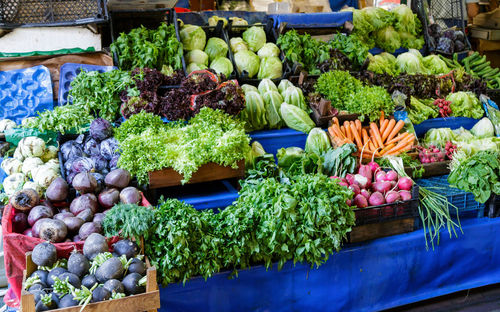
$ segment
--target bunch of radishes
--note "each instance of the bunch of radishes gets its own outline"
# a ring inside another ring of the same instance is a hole
[[[446,142],[445,147],[446,155],[450,160],[453,159],[453,154],[456,150],[457,149],[457,145],[453,144],[451,141],[447,141],[449,142]]]
[[[411,190],[413,186],[413,182],[410,178],[399,176],[393,169],[387,172],[383,171],[377,163],[373,161],[366,165],[360,165],[357,174],[347,174],[345,178],[331,177],[339,180],[339,184],[346,186],[354,192],[354,199],[347,204],[352,204],[359,208],[365,208],[371,206],[376,206],[393,203],[399,201],[406,201],[412,199]]]
[[[419,158],[421,163],[427,163],[440,162],[445,160],[445,153],[438,148],[438,147],[434,145],[430,145],[429,147],[425,148],[421,146],[416,146],[419,151]]]
[[[448,101],[444,99],[437,99],[434,101],[434,105],[438,106],[439,110],[439,115],[440,113],[441,117],[449,117],[452,113],[452,111],[450,107],[451,101]]]

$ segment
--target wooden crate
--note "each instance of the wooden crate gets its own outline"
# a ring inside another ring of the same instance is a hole
[[[361,242],[383,237],[395,235],[414,231],[415,226],[415,218],[410,218],[400,219],[378,223],[367,224],[353,227],[352,231],[349,236],[349,242],[354,243]]]
[[[446,160],[446,161],[430,163],[422,164],[423,165],[417,167],[417,170],[418,169],[422,167],[426,170],[425,171],[422,177],[423,178],[437,176],[445,175],[450,173],[449,166],[450,160]],[[413,169],[409,167],[405,167],[405,171],[411,178],[413,171]]]
[[[238,168],[234,169],[230,167],[226,167],[215,163],[209,163],[201,166],[192,176],[188,184],[191,184],[205,182],[244,177],[245,171],[245,164],[244,160],[238,161]],[[183,180],[183,176],[171,168],[150,172],[149,173],[149,188],[154,189],[163,187],[176,186],[181,185],[181,181]]]
[[[113,311],[128,312],[140,312],[144,311],[153,312],[160,308],[160,296],[156,278],[156,268],[150,266],[150,265],[146,258],[147,272],[146,292],[141,294],[126,297],[118,299],[104,301],[95,303],[89,303],[82,312],[109,312]],[[25,290],[23,290],[21,296],[21,301],[20,312],[35,312],[35,306],[34,295],[29,293]],[[26,268],[23,273],[23,288],[27,277],[37,270],[37,265],[32,262],[31,255],[31,251],[26,254]],[[76,306],[72,307],[50,310],[56,312],[80,312],[82,306]]]

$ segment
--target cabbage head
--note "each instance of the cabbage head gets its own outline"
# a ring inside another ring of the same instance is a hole
[[[288,88],[288,87],[292,87],[294,86],[290,81],[286,79],[282,79],[279,84],[278,86],[278,90],[283,97],[285,92]]]
[[[243,84],[241,87],[244,93],[246,94],[248,92],[252,91],[258,93],[259,93],[258,89],[255,86],[247,84]]]
[[[324,130],[320,128],[316,127],[310,131],[306,140],[305,147],[305,151],[309,153],[314,153],[318,155],[321,155],[327,151],[331,147],[329,138]]]
[[[483,117],[480,121],[475,124],[471,130],[471,133],[475,136],[481,138],[493,137],[495,135],[494,128],[492,123],[487,117]]]
[[[228,20],[226,18],[222,17],[220,17],[215,15],[209,18],[208,17],[208,22],[209,26],[217,26],[217,25],[219,21],[223,21],[223,27],[226,27],[228,23]]]
[[[366,7],[361,10],[361,15],[364,20],[368,23],[372,25],[373,30],[378,30],[390,25],[392,25],[395,19],[394,15],[390,12],[384,9],[376,7]],[[354,21],[354,26],[356,29],[356,21]]]
[[[217,58],[211,62],[210,67],[212,69],[219,74],[223,74],[228,78],[231,74],[233,71],[233,65],[231,61],[228,58],[224,57],[219,57]]]
[[[257,26],[253,26],[244,31],[242,36],[244,41],[247,43],[251,51],[256,52],[260,50],[264,45],[267,41],[265,32],[263,28]]]
[[[445,146],[446,142],[454,140],[455,136],[453,132],[450,128],[433,128],[428,131],[425,135],[424,142],[427,145],[433,145],[441,147]]]
[[[280,52],[280,50],[276,44],[269,42],[267,43],[265,43],[263,47],[259,49],[257,53],[260,58],[268,57],[273,56],[278,57]]]
[[[471,139],[474,139],[474,135],[468,130],[462,127],[459,128],[454,130],[453,129],[454,136],[455,134],[454,142],[457,141],[467,141]]]
[[[180,33],[180,38],[183,45],[183,49],[186,51],[199,50],[203,50],[205,46],[206,42],[206,33],[201,27],[193,25],[186,25],[181,29]]]
[[[278,89],[272,80],[268,79],[262,79],[258,86],[258,92],[262,95],[269,91],[274,91],[278,92]]]
[[[248,46],[246,42],[240,37],[235,37],[230,39],[230,46],[233,53],[240,51],[248,50]]]
[[[264,102],[262,98],[258,92],[248,91],[245,95],[245,103],[246,101],[245,109],[241,112],[240,117],[245,123],[245,129],[248,131],[260,130],[265,128],[267,126],[266,113]]]
[[[449,94],[446,98],[446,100],[451,102],[450,107],[452,111],[452,115],[458,117],[466,117],[478,119],[482,118],[484,114],[484,111],[479,100],[473,92],[466,92],[460,91],[453,93]]]
[[[209,58],[207,54],[201,50],[196,49],[196,50],[189,51],[186,55],[186,61],[188,64],[192,63],[201,64],[207,66],[208,64],[208,60]]]
[[[395,50],[401,47],[401,42],[399,34],[392,26],[387,26],[375,32],[375,39],[376,45],[386,51],[393,53],[395,52]]]
[[[206,66],[202,64],[191,63],[187,66],[187,70],[188,74],[194,71],[202,70],[207,69],[207,66]]]
[[[248,78],[252,78],[258,73],[260,64],[260,60],[258,56],[253,52],[249,50],[245,51],[240,51],[234,54],[234,60],[238,71],[241,75],[244,70],[248,73]]]
[[[380,74],[386,73],[392,75],[398,75],[399,71],[396,62],[396,58],[392,54],[385,52],[382,53],[374,56],[373,57],[370,53],[369,58],[369,64],[367,69],[375,73]]]
[[[294,105],[288,104],[285,102],[281,104],[280,110],[281,116],[287,126],[292,129],[306,133],[308,133],[315,127],[315,123],[312,121],[307,112]]]
[[[283,95],[284,101],[289,104],[294,105],[305,111],[307,111],[308,108],[305,102],[305,98],[304,97],[301,89],[297,87],[291,86],[286,89]]]
[[[219,57],[226,57],[228,51],[228,47],[226,42],[225,41],[221,39],[216,37],[213,37],[209,39],[205,48],[205,52],[209,57],[210,63],[214,60]]]
[[[426,72],[426,70],[420,58],[415,54],[410,52],[406,52],[399,55],[396,60],[397,66],[398,66],[400,71],[409,74],[427,73]]]
[[[300,160],[304,154],[304,150],[298,147],[289,147],[287,148],[282,148],[277,151],[278,166],[284,168],[290,167],[293,163]]]
[[[281,104],[283,103],[283,99],[280,94],[276,91],[268,91],[262,95],[265,104],[266,114],[266,118],[268,122],[270,129],[278,129],[284,126],[284,123],[281,117],[280,112]]]
[[[282,75],[282,66],[283,66],[281,61],[278,57],[274,56],[269,56],[271,57],[265,57],[261,59],[258,74],[258,79],[273,79],[280,78]]]
[[[427,70],[429,74],[436,75],[445,74],[449,72],[450,70],[447,66],[445,62],[437,55],[430,55],[423,58],[423,63]]]
[[[399,32],[406,32],[413,35],[417,35],[417,22],[416,24],[417,17],[408,6],[403,4],[393,8],[392,12],[396,20],[395,27]]]

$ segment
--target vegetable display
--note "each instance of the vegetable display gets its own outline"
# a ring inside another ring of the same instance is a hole
[[[39,268],[26,278],[24,289],[34,295],[36,310],[41,311],[80,306],[84,309],[86,304],[122,298],[126,296],[139,294],[145,292],[146,275],[146,265],[142,260],[143,256],[139,254],[139,249],[136,243],[128,240],[121,240],[113,245],[113,255],[109,250],[104,237],[99,234],[93,234],[85,243],[83,247],[83,253],[75,249],[68,258],[57,258],[56,247],[46,241],[35,246],[32,253],[32,260]]]

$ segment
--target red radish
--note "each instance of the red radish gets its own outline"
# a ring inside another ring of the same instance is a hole
[[[341,180],[341,178],[337,176],[330,176],[330,180],[331,179],[337,180],[335,179]]]
[[[367,188],[371,186],[371,180],[370,180],[364,176],[360,174],[356,174],[355,176],[354,174],[354,179],[357,184],[358,184],[360,188]]]
[[[370,198],[371,194],[371,192],[365,189],[362,189],[360,192],[360,194],[364,196],[367,200]]]
[[[391,185],[391,189],[397,189],[398,187],[397,186],[397,182],[395,181],[388,181]]]
[[[352,204],[352,202],[349,198],[347,201],[346,199],[346,204],[349,206],[353,205]]]
[[[376,171],[380,169],[380,168],[379,164],[373,161],[371,161],[368,165],[370,168],[372,172],[373,173],[378,172]]]
[[[347,174],[345,178],[349,184],[350,185],[355,184],[354,175],[352,174]]]
[[[360,165],[358,172],[358,174],[359,174],[365,177],[370,181],[373,179],[373,173],[370,167],[371,166],[365,165]]]
[[[385,181],[386,177],[386,173],[385,172],[381,170],[382,171],[378,171],[375,175],[375,181],[377,182],[381,181]]]
[[[405,190],[401,190],[400,192],[399,190],[399,194],[402,200],[405,201],[410,200],[412,199],[412,195],[410,191]]]
[[[400,190],[410,191],[411,190],[413,185],[413,181],[410,178],[406,177],[401,177],[398,182],[398,186]]]
[[[376,206],[385,204],[385,199],[381,192],[374,192],[370,197],[368,201],[371,206]]]
[[[347,187],[349,186],[349,184],[345,182],[340,180],[338,183],[339,185]]]
[[[355,196],[353,200],[354,205],[355,205],[359,208],[364,208],[368,207],[368,203],[366,198],[363,195],[359,194]]]
[[[354,193],[354,195],[356,195],[360,194],[360,189],[358,185],[354,184],[353,184],[349,186],[349,190],[350,188]]]
[[[372,187],[372,189],[376,192],[385,193],[391,190],[392,187],[390,182],[386,181],[382,181],[378,182],[375,182]]]
[[[399,193],[394,191],[390,191],[386,194],[385,199],[387,203],[393,203],[397,201],[401,200],[401,197]]]
[[[398,174],[393,170],[389,170],[391,171],[388,171],[385,177],[385,181],[397,181],[398,177]]]

